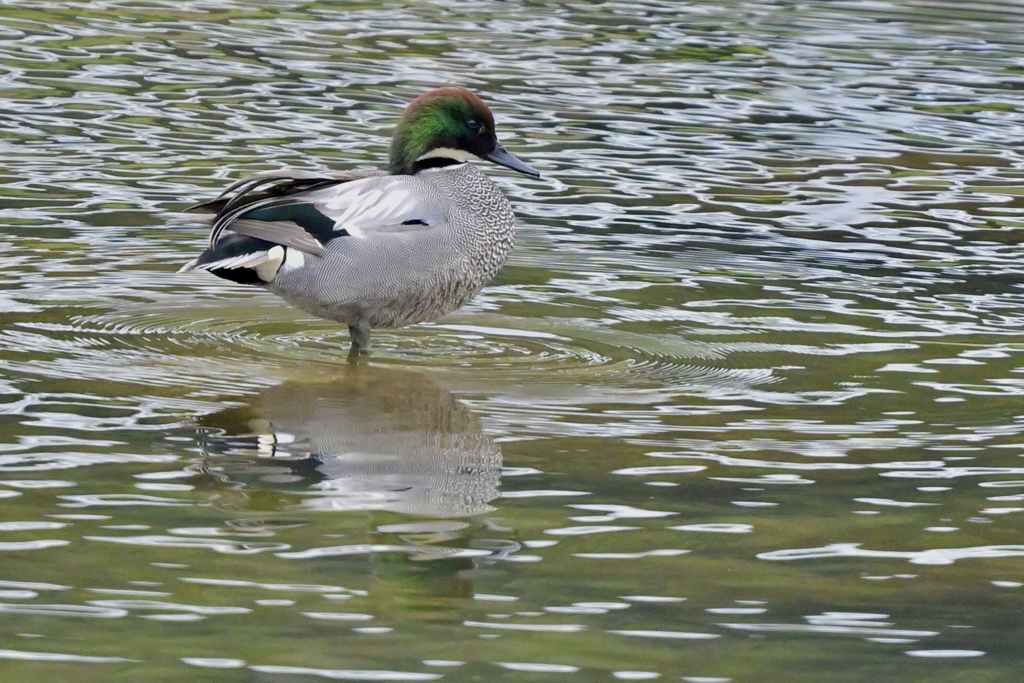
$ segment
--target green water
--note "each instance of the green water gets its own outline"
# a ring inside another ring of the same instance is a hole
[[[21,0],[0,6],[0,677],[5,681],[549,681],[680,680],[694,682],[1018,681],[1024,635],[1023,293],[1018,230],[1024,227],[1023,13],[1017,4],[929,2],[392,2]],[[336,169],[380,163],[395,119],[412,96],[446,82],[470,86],[492,105],[504,144],[544,175],[536,180],[488,167],[520,216],[518,243],[510,264],[470,306],[434,324],[377,334],[371,362],[348,367],[346,331],[296,312],[272,296],[177,268],[203,248],[205,228],[180,222],[180,210],[247,172],[287,166]]]

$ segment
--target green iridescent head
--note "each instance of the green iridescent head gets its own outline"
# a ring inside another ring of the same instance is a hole
[[[391,146],[389,169],[390,173],[411,175],[423,169],[467,161],[472,155],[525,174],[539,177],[539,173],[507,151],[498,141],[494,129],[494,118],[486,104],[478,97],[464,88],[456,87],[445,87],[430,91],[420,96],[408,105],[395,131]]]

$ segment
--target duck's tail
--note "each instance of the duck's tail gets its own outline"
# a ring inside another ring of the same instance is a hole
[[[281,271],[282,267],[290,269],[301,266],[304,259],[302,252],[264,240],[242,235],[226,235],[214,248],[206,250],[196,258],[183,265],[178,272],[186,272],[196,270],[204,270],[224,279],[241,284],[258,285],[265,285],[273,281]]]

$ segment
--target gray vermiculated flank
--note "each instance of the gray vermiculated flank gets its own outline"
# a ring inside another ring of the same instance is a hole
[[[325,318],[352,325],[364,320],[372,327],[393,328],[436,319],[465,305],[500,270],[513,246],[515,223],[510,205],[497,186],[472,164],[467,163],[422,172],[408,179],[408,189],[427,210],[429,227],[409,231],[376,233],[363,238],[340,238],[328,242],[321,257],[306,255],[304,267],[280,274],[267,288],[300,309]]]

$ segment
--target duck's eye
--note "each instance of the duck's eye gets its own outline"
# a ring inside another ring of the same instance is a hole
[[[474,118],[470,118],[466,123],[467,126],[474,129],[478,128],[480,125],[478,120]]]

